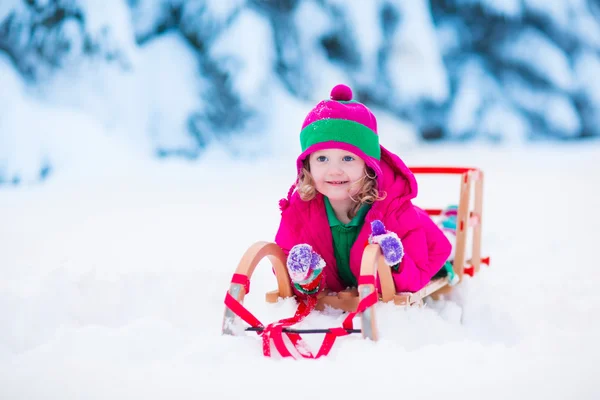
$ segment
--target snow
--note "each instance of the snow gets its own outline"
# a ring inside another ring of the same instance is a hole
[[[579,13],[576,18],[573,24],[579,37],[585,43],[591,47],[596,49],[600,49],[600,21],[591,11],[585,10]]]
[[[229,24],[232,17],[238,12],[244,4],[244,0],[233,0],[229,1],[213,0],[193,0],[182,3],[183,9],[182,23],[184,30],[190,30],[194,32],[202,42],[210,42]]]
[[[247,9],[240,12],[231,28],[219,36],[213,44],[210,53],[212,57],[231,78],[235,93],[239,94],[244,99],[258,101],[267,90],[270,79],[273,75],[272,67],[275,59],[272,29],[265,17],[252,10]]]
[[[573,1],[573,0],[558,2],[546,2],[542,0],[524,0],[525,5],[530,12],[541,15],[559,26],[559,27],[564,28],[568,24],[575,8],[573,3],[583,3],[579,0]]]
[[[104,63],[97,60],[84,58],[78,62],[68,66],[31,89],[31,96],[45,105],[67,109],[77,113],[82,113],[95,120],[114,137],[119,137],[132,143],[136,143],[139,150],[151,154],[153,145],[145,131],[149,116],[149,102],[144,93],[152,88],[144,87],[144,72],[137,69],[140,61],[141,49],[129,54],[131,63],[130,67],[123,70],[118,63]],[[86,136],[87,132],[81,131],[80,136]],[[146,71],[152,67],[147,65]]]
[[[215,145],[196,163],[156,161],[134,153],[118,155],[126,146],[105,138],[88,144],[92,147],[103,144],[112,157],[104,162],[79,158],[41,185],[3,186],[0,194],[0,263],[4,277],[0,282],[0,397],[10,399],[239,398],[249,396],[304,398],[307,392],[324,396],[384,396],[395,390],[410,398],[525,398],[529,397],[594,399],[599,395],[593,370],[600,356],[598,313],[600,305],[594,278],[598,276],[595,258],[598,225],[597,194],[599,144],[492,146],[423,145],[393,137],[406,131],[402,122],[381,114],[382,142],[402,156],[409,165],[476,165],[486,173],[483,248],[493,265],[459,284],[451,298],[411,310],[380,303],[376,308],[381,338],[377,344],[354,336],[339,338],[329,357],[315,362],[263,358],[258,336],[228,337],[220,335],[224,307],[223,300],[232,275],[244,251],[255,241],[273,239],[279,220],[278,200],[285,195],[294,177],[297,131],[274,126],[272,134],[282,149],[263,159],[235,161]],[[261,321],[268,322],[291,316],[296,308],[291,298],[273,305],[264,303],[264,293],[276,286],[266,261],[256,270],[245,304]],[[457,199],[458,181],[421,177],[418,203],[424,206],[452,204]],[[297,126],[309,106],[280,96],[282,126]],[[344,315],[330,311],[311,315],[302,327],[330,327],[339,325]],[[74,134],[88,127],[102,133],[100,128],[82,114],[72,133],[64,135],[63,149],[68,149]],[[308,373],[310,389],[298,389],[298,377]],[[321,337],[307,338],[314,349]]]
[[[157,24],[161,19],[164,11],[162,7],[165,7],[165,2],[161,1],[137,0],[134,2],[130,2],[130,7],[132,8],[131,17],[131,24],[137,36],[145,36],[151,33],[155,29]]]
[[[2,2],[0,2],[0,21],[4,20],[10,13],[22,6],[21,2],[17,0],[6,0]]]
[[[205,7],[209,10],[211,14],[211,18],[218,20],[224,21],[231,17],[240,7],[244,5],[245,1],[243,0],[234,0],[225,2],[220,0],[195,0],[201,7]]]
[[[600,57],[591,52],[581,52],[575,60],[574,70],[576,71],[578,87],[578,89],[591,99],[593,104],[600,108],[600,82],[593,78],[600,70]]]
[[[361,57],[361,73],[357,78],[363,85],[367,85],[372,82],[377,75],[378,68],[379,52],[382,45],[383,35],[379,20],[382,6],[381,2],[376,0],[368,2],[360,0],[341,1],[337,0],[333,1],[329,0],[330,3],[335,4],[346,12],[349,23],[352,28],[354,42],[354,46]]]
[[[507,61],[516,63],[517,65],[526,66],[539,75],[539,76],[561,89],[567,91],[571,90],[573,86],[573,79],[569,61],[565,53],[545,36],[542,32],[532,28],[528,28],[519,33],[515,39],[505,43],[501,52],[501,57]]]
[[[383,396],[399,384],[404,395],[416,398],[485,396],[489,398],[540,396],[557,400],[569,394],[585,400],[598,396],[591,369],[600,356],[597,338],[600,331],[594,316],[600,305],[593,281],[597,274],[593,255],[598,214],[589,212],[596,203],[593,185],[600,173],[594,166],[600,148],[575,146],[569,149],[541,148],[510,149],[425,147],[401,153],[410,164],[468,164],[481,166],[486,174],[484,251],[492,256],[492,267],[461,283],[453,300],[407,310],[384,304],[377,305],[381,342],[371,343],[356,337],[339,338],[329,358],[318,362],[263,359],[258,337],[233,338],[220,336],[224,292],[240,257],[251,242],[272,239],[278,222],[277,199],[285,194],[291,175],[282,172],[291,160],[273,159],[256,165],[229,163],[216,153],[198,165],[163,165],[87,183],[53,180],[37,188],[4,190],[0,199],[3,279],[0,288],[0,305],[4,328],[0,333],[0,391],[4,398],[149,398],[231,398],[288,393],[290,398],[301,398],[290,386],[307,368],[313,373],[312,389],[329,397],[344,394]],[[263,293],[276,285],[266,265],[260,265],[245,304],[264,322],[293,315],[293,301],[265,305]],[[316,314],[306,323],[307,327],[337,326],[342,316]],[[363,384],[343,384],[360,370]],[[452,191],[448,191],[443,201],[453,201]],[[243,208],[239,204],[240,193],[244,198]]]
[[[489,0],[454,0],[454,3],[460,6],[468,5],[473,6],[482,6],[486,12],[498,15],[501,15],[509,17],[520,17],[522,13],[523,6],[521,1],[517,0],[505,0],[501,1]]]
[[[458,138],[471,136],[476,133],[486,139],[501,141],[506,144],[521,144],[527,141],[527,135],[529,127],[528,122],[519,111],[510,103],[497,80],[492,76],[486,73],[485,69],[478,57],[470,57],[464,61],[459,74],[460,78],[457,84],[455,99],[450,109],[447,125],[448,131],[453,137]],[[539,111],[542,115],[545,111],[540,107]]]
[[[550,128],[563,133],[564,136],[575,136],[581,127],[581,122],[574,105],[570,98],[560,93],[540,90],[533,90],[524,84],[523,80],[515,76],[508,76],[504,81],[504,88],[505,92],[515,104],[530,112],[534,113],[543,118]]]
[[[443,54],[448,54],[459,50],[461,43],[461,36],[465,35],[462,31],[466,29],[460,26],[453,21],[445,21],[443,20],[438,22],[438,25],[436,25],[436,40]]]
[[[162,35],[161,39],[150,41],[141,49],[136,67],[136,75],[139,79],[137,107],[145,111],[141,124],[145,132],[149,134],[152,139],[153,145],[159,148],[175,149],[180,148],[193,148],[197,145],[189,133],[187,124],[189,116],[201,107],[201,102],[198,94],[202,92],[205,86],[202,80],[198,78],[199,63],[188,43],[176,31]],[[138,107],[141,103],[145,107]]]
[[[483,99],[485,89],[490,87],[489,81],[493,79],[484,72],[481,64],[478,60],[474,59],[467,62],[463,67],[463,71],[460,75],[460,80],[457,86],[457,95],[448,115],[448,131],[454,136],[460,136],[475,131],[481,108],[485,105]]]
[[[442,59],[440,47],[436,41],[436,34],[427,3],[422,0],[407,2],[402,2],[397,5],[401,20],[392,39],[392,47],[386,68],[393,90],[406,101],[417,102],[421,100],[429,100],[433,102],[441,103],[446,100],[449,94],[449,86],[448,77]]]
[[[595,47],[596,49],[600,47],[600,22],[593,12],[593,2],[589,2],[585,0],[580,0],[558,1],[550,2],[542,0],[525,0],[524,3],[529,12],[538,15],[547,20],[561,31],[566,32],[570,31],[586,44]]]
[[[502,103],[496,103],[486,108],[481,118],[479,129],[481,133],[485,133],[487,137],[493,138],[513,145],[518,144],[522,144],[526,142],[527,134],[529,128],[527,120],[519,112],[509,105]]]
[[[18,141],[25,144],[0,145],[0,163],[11,176],[19,176],[22,181],[36,181],[42,158],[54,167],[65,162],[65,157],[87,157],[88,143],[96,144],[96,140],[106,140],[107,135],[135,157],[151,157],[159,150],[196,149],[198,145],[188,130],[188,117],[201,107],[199,94],[205,90],[206,82],[198,75],[199,63],[192,50],[177,32],[169,32],[130,53],[130,67],[123,71],[118,65],[87,60],[82,60],[49,78],[36,87],[28,87],[14,70],[6,57],[0,58],[0,70],[5,71],[0,79],[6,94],[0,100],[4,109],[16,109],[0,114],[0,141]],[[65,113],[78,118],[93,119],[94,129],[81,128],[79,132],[64,119],[57,117],[55,113]],[[113,149],[101,154],[105,146],[100,144],[94,151],[94,159],[111,155]],[[64,154],[64,135],[74,135],[74,141],[67,148],[68,154]],[[41,116],[30,118],[32,114]],[[53,133],[56,129],[58,137]],[[45,112],[49,108],[53,111]]]
[[[318,93],[327,93],[338,82],[349,82],[348,73],[339,65],[328,60],[326,52],[320,42],[323,36],[335,28],[339,23],[321,7],[313,1],[305,1],[299,3],[293,14],[292,22],[298,27],[298,42],[295,46],[283,45],[281,51],[285,54],[284,59],[295,68],[299,65],[304,72],[300,90],[305,97],[314,97],[313,100],[319,100],[323,96],[314,96]],[[309,25],[303,21],[312,21]]]
[[[61,173],[71,170],[77,175],[86,174],[90,177],[101,171],[106,163],[106,155],[110,154],[113,161],[120,157],[127,158],[126,151],[134,157],[142,155],[131,148],[127,148],[123,137],[111,137],[106,127],[91,115],[53,103],[44,102],[30,94],[30,90],[12,68],[5,57],[0,56],[0,85],[6,90],[0,101],[3,112],[0,116],[0,169],[10,182],[28,184],[33,183],[40,179],[41,169],[48,169],[50,173]],[[85,169],[79,168],[85,164]]]

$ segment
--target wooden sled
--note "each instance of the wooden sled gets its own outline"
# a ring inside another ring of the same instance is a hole
[[[432,280],[427,285],[417,292],[396,293],[391,270],[385,263],[378,244],[371,244],[365,247],[362,259],[358,287],[336,293],[321,292],[317,298],[316,310],[322,310],[328,306],[348,312],[355,312],[361,301],[378,290],[373,283],[379,281],[382,290],[378,293],[378,301],[389,302],[402,306],[423,305],[423,299],[429,296],[436,298],[449,293],[452,289],[446,277]],[[413,167],[412,172],[416,174],[431,174],[460,175],[461,180],[460,195],[457,213],[457,233],[453,266],[454,271],[462,281],[464,273],[472,276],[479,272],[482,263],[489,264],[489,258],[481,259],[481,235],[483,191],[483,173],[475,168]],[[277,282],[277,289],[266,293],[266,302],[275,303],[280,299],[294,296],[286,266],[286,256],[277,244],[270,242],[257,242],[248,249],[239,263],[234,276],[243,279],[231,283],[228,293],[241,304],[248,290],[248,284],[257,265],[266,257],[270,260]],[[378,337],[374,306],[372,304],[359,314],[361,322],[362,337],[377,341]],[[222,330],[222,334],[235,335],[234,323],[238,315],[226,305]],[[472,244],[471,259],[466,261],[467,233],[472,232]],[[440,215],[443,209],[425,209],[430,216]],[[471,208],[471,195],[474,191],[473,206]],[[309,333],[325,333],[327,329],[320,332],[313,331]]]

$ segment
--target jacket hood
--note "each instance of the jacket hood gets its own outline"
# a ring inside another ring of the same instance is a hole
[[[381,164],[383,177],[381,186],[379,189],[381,195],[386,195],[385,199],[378,201],[374,203],[370,213],[365,218],[369,222],[376,219],[382,219],[383,215],[388,214],[388,209],[399,209],[417,196],[418,192],[418,187],[416,179],[412,172],[398,156],[381,146]]]

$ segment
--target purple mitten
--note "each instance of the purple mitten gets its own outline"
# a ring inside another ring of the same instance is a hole
[[[292,247],[287,258],[287,268],[292,282],[304,286],[309,284],[319,277],[325,265],[325,262],[319,254],[313,251],[311,246],[307,244],[299,244]]]
[[[371,224],[372,233],[369,238],[369,242],[379,244],[382,250],[386,264],[390,266],[395,266],[399,264],[403,258],[404,252],[403,246],[401,241],[398,237],[396,233],[386,230],[384,224],[379,220],[374,220]]]

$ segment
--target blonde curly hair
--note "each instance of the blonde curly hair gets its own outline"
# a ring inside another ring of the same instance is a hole
[[[365,165],[364,176],[351,185],[351,190],[357,186],[361,185],[355,194],[350,196],[354,204],[348,212],[348,218],[351,219],[355,217],[362,204],[372,204],[376,201],[385,199],[386,193],[384,192],[380,194],[377,183],[377,177],[375,171],[371,168]],[[303,162],[303,166],[298,176],[297,180],[296,189],[301,199],[305,201],[309,201],[315,198],[317,191],[313,178],[310,172],[309,156]]]

